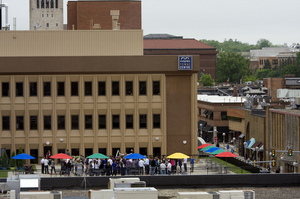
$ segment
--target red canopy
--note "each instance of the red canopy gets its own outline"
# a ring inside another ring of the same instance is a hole
[[[57,159],[72,159],[74,158],[66,154],[62,153],[58,153],[58,154],[51,156],[50,157],[50,158]]]
[[[224,152],[220,153],[214,156],[217,157],[238,157],[238,156],[230,152]]]
[[[205,143],[207,144],[203,144],[197,147],[197,149],[201,149],[211,145],[213,144]]]

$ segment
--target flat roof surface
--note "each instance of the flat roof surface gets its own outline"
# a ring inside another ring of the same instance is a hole
[[[144,49],[213,49],[211,50],[216,49],[216,48],[199,41],[195,39],[144,39]]]
[[[197,100],[200,101],[212,103],[244,103],[246,100],[246,98],[242,97],[223,96],[213,95],[197,95]]]

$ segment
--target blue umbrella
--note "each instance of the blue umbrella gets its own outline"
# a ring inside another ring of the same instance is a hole
[[[140,154],[136,153],[131,153],[133,154],[130,154],[124,157],[126,159],[145,159],[146,157]]]
[[[31,159],[36,159],[36,158],[25,153],[22,153],[17,155],[11,158],[14,159],[24,159],[22,160]]]
[[[221,148],[216,147],[212,147],[214,148],[211,148],[205,151],[206,152],[208,153],[213,152],[220,149]]]

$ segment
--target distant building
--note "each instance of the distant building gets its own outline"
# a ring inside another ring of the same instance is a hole
[[[30,30],[63,30],[63,0],[30,0]]]

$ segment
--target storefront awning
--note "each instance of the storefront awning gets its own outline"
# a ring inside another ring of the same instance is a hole
[[[206,125],[203,129],[203,131],[208,132],[208,131],[212,131],[213,127],[209,125]]]
[[[245,137],[245,134],[240,134],[239,137],[241,139]]]
[[[229,132],[229,130],[228,126],[225,126],[221,127],[217,127],[217,131],[220,133],[226,132],[225,133]]]
[[[260,149],[263,145],[263,143],[258,141],[256,141],[251,147],[252,150],[256,150],[256,147],[258,147],[259,151]]]
[[[206,121],[200,120],[198,122],[198,126],[199,128],[201,123],[203,128],[207,123]]]
[[[251,138],[248,142],[247,140],[247,145],[246,148],[248,149],[252,149],[250,148],[254,145],[255,141],[255,138]]]

